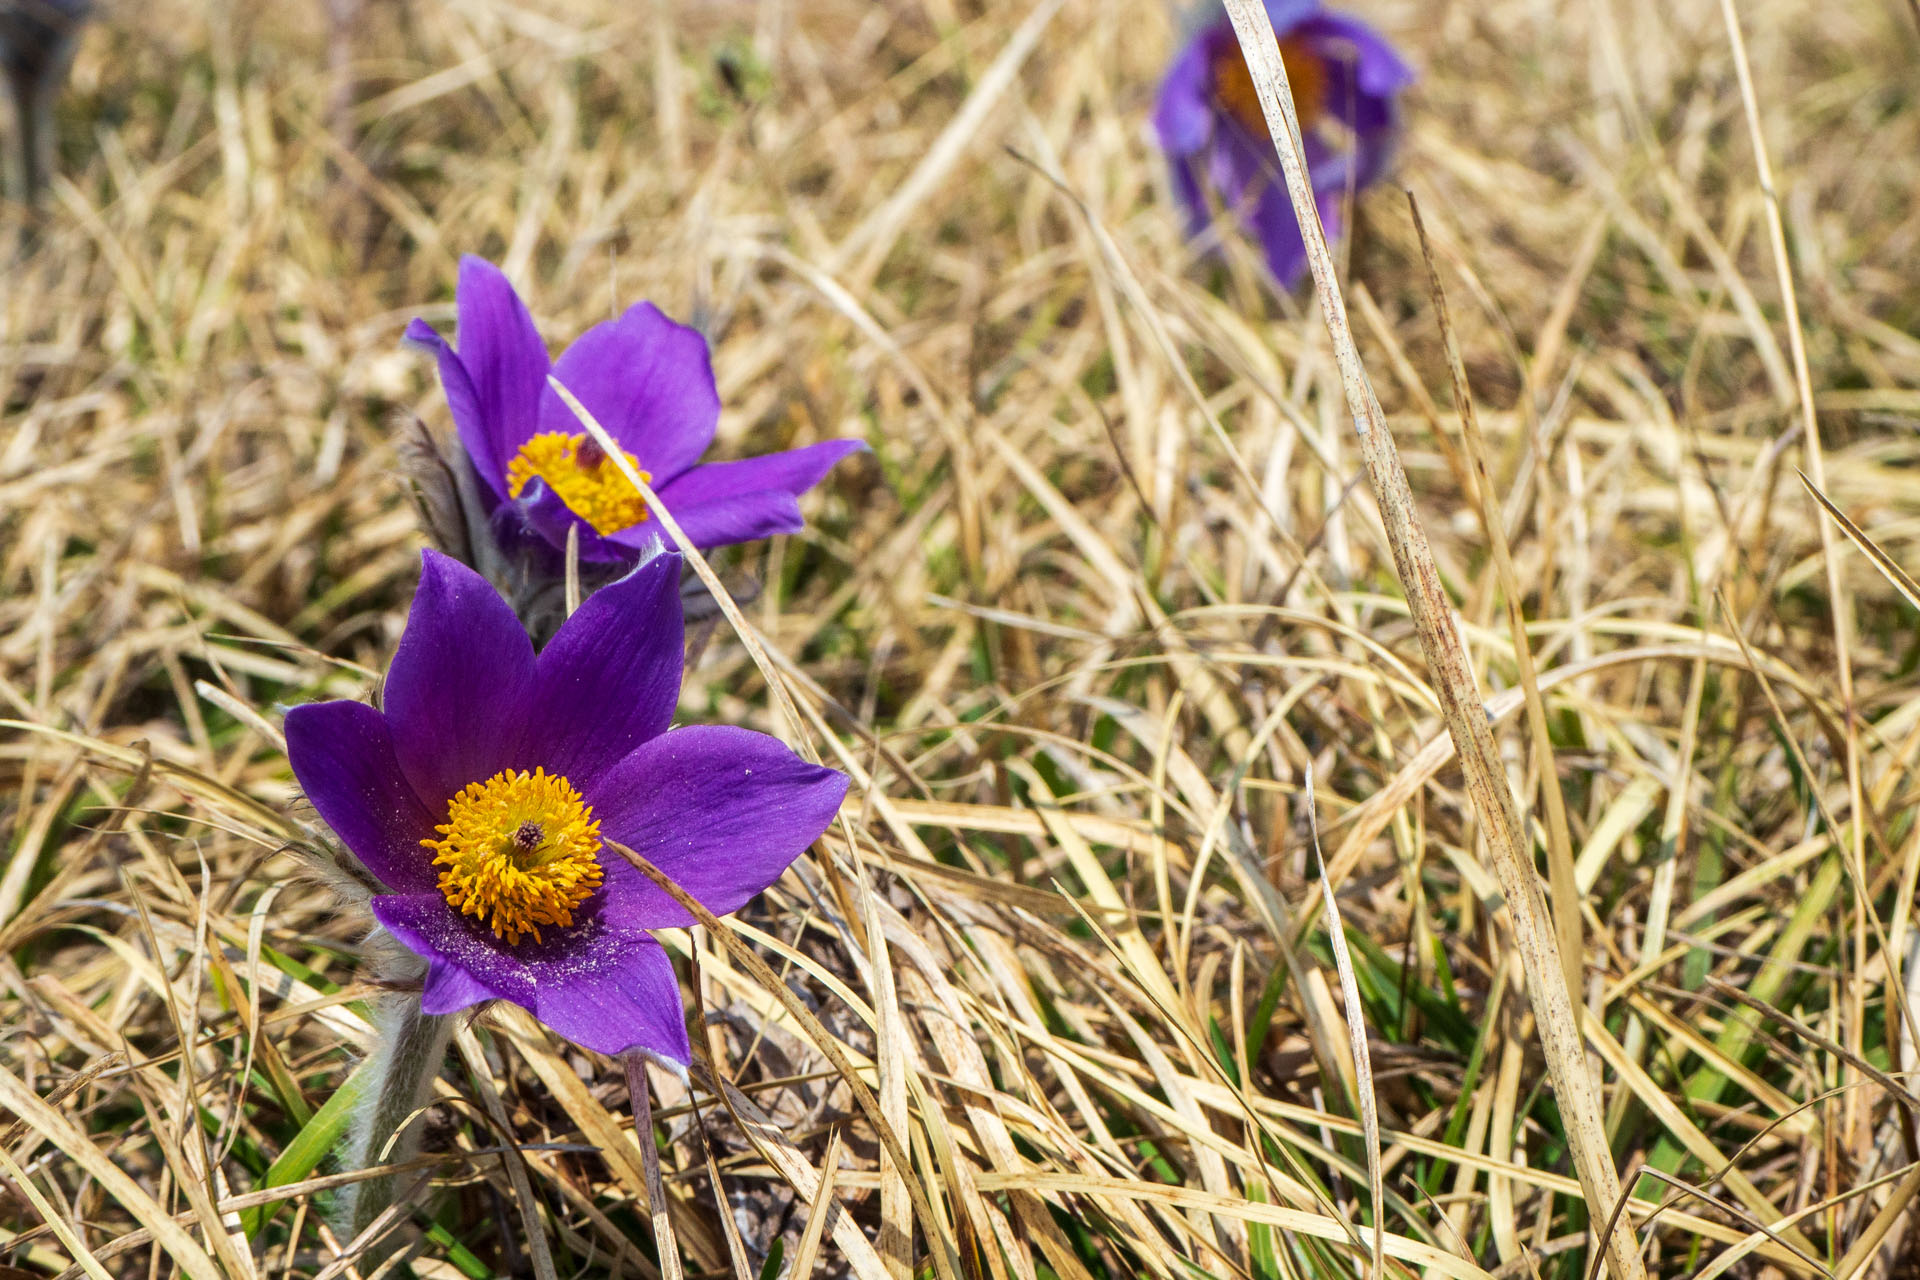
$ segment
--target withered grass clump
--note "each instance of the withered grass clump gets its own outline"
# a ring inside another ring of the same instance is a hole
[[[1428,1277],[1587,1277],[1613,1205],[1585,1204],[1510,913],[1412,621],[1316,304],[1271,293],[1247,244],[1185,245],[1143,122],[1174,24],[1156,3],[397,4],[368,8],[343,128],[320,7],[154,3],[114,5],[80,52],[61,116],[64,169],[40,215],[0,210],[0,824],[0,1264],[41,1274],[344,1277],[372,1242],[333,1234],[330,1150],[370,1040],[362,930],[287,850],[318,840],[280,751],[282,706],[371,692],[411,590],[420,540],[405,415],[449,427],[430,368],[397,344],[410,315],[447,320],[459,253],[500,260],[556,336],[646,296],[712,337],[728,455],[859,434],[874,446],[807,501],[808,533],[714,558],[740,606],[699,638],[684,711],[801,738],[856,780],[841,825],[728,931],[670,937],[706,1031],[692,1086],[654,1074],[665,1217],[689,1274],[1091,1278],[1368,1276]],[[1339,283],[1519,806],[1598,1098],[1599,1146],[1631,1196],[1621,1213],[1654,1276],[1900,1277],[1920,1254],[1916,1096],[1920,754],[1920,434],[1920,28],[1905,7],[1737,3],[1427,6],[1385,0],[1365,10],[1421,66],[1397,178],[1415,194],[1450,327],[1444,330],[1408,197],[1391,185],[1363,194]],[[626,1081],[508,1008],[463,1026],[428,1107],[397,1230],[417,1275],[662,1275]]]

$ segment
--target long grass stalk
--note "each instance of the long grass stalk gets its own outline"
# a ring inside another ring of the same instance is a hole
[[[1227,9],[1250,70],[1304,238],[1314,282],[1366,468],[1437,693],[1491,851],[1522,957],[1543,1049],[1561,1109],[1576,1170],[1595,1220],[1606,1222],[1622,1192],[1607,1142],[1596,1088],[1587,1066],[1577,1012],[1571,1001],[1564,965],[1534,868],[1524,823],[1511,791],[1459,633],[1457,616],[1444,590],[1398,452],[1355,345],[1305,167],[1298,123],[1278,42],[1266,9],[1256,0],[1227,0]],[[1647,1273],[1630,1226],[1623,1221],[1605,1243],[1613,1280],[1641,1280]]]

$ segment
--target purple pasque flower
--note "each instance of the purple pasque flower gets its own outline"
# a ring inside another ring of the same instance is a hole
[[[643,501],[546,381],[551,372],[610,434],[696,546],[704,549],[803,529],[797,498],[848,454],[866,447],[858,440],[835,440],[743,460],[699,464],[714,437],[720,404],[704,337],[644,302],[588,330],[553,362],[529,312],[500,269],[471,255],[460,262],[457,292],[457,350],[420,318],[409,323],[406,338],[435,352],[441,379],[462,445],[482,483],[497,528],[530,532],[556,548],[565,548],[569,527],[578,527],[580,557],[589,562],[634,562],[651,543],[664,539]]]
[[[1304,243],[1249,73],[1229,20],[1223,14],[1200,29],[1175,60],[1160,86],[1153,125],[1171,164],[1174,189],[1186,210],[1191,234],[1198,235],[1212,222],[1207,192],[1238,214],[1263,248],[1271,273],[1288,288],[1303,276],[1307,263]],[[1378,178],[1386,170],[1399,129],[1397,94],[1413,80],[1412,70],[1381,35],[1355,18],[1324,10],[1317,0],[1265,0],[1291,86],[1319,217],[1331,238],[1340,233],[1341,201],[1350,181],[1356,190]]]
[[[371,898],[372,913],[391,935],[427,962],[422,1009],[442,1015],[497,997],[522,1005],[561,1036],[605,1054],[640,1048],[684,1064],[690,1049],[675,972],[651,930],[691,925],[689,913],[602,841],[614,840],[634,849],[717,915],[737,909],[773,882],[830,824],[848,787],[845,775],[806,762],[773,737],[726,725],[670,728],[684,665],[679,556],[661,553],[587,599],[538,655],[511,609],[481,576],[448,557],[427,550],[417,593],[385,682],[381,708],[340,700],[295,707],[285,719],[290,763],[315,810],[386,891]]]

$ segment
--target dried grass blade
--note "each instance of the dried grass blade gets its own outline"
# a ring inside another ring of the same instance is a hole
[[[1654,1169],[1644,1167],[1640,1172],[1683,1196],[1696,1199],[1735,1220],[1743,1216],[1737,1206],[1699,1187]],[[1794,1265],[1811,1269],[1810,1273],[1819,1276],[1824,1280],[1833,1280],[1832,1274],[1810,1252],[1793,1250]],[[1787,1231],[1792,1224],[1815,1215],[1826,1205],[1817,1201],[1780,1218],[1781,1232]],[[1785,1241],[1780,1233],[1760,1227],[1756,1233],[1764,1237],[1777,1248],[1791,1248],[1790,1242]],[[1677,1202],[1676,1196],[1659,1205],[1647,1219],[1650,1224],[1666,1206]],[[1870,1189],[1876,1184],[1868,1182],[1842,1195],[1839,1199],[1856,1192]],[[1838,1203],[1836,1199],[1825,1204]]]
[[[860,895],[866,928],[865,966],[876,1020],[875,1061],[879,1079],[878,1097],[881,1108],[896,1133],[908,1134],[908,1079],[914,1073],[913,1056],[902,1017],[891,956],[876,915],[876,894]],[[913,1206],[907,1194],[906,1181],[916,1171],[896,1164],[883,1149],[880,1164],[880,1253],[893,1280],[907,1280],[912,1268]]]
[[[605,452],[608,459],[641,496],[651,517],[657,519],[671,541],[713,597],[760,672],[791,733],[791,745],[812,762],[819,763],[816,752],[786,686],[758,636],[700,550],[694,546],[653,489],[642,478],[619,445],[567,387],[550,374],[546,381]]]
[[[176,1265],[194,1280],[221,1280],[222,1273],[207,1252],[139,1186],[65,1117],[44,1102],[18,1078],[0,1066],[0,1107],[7,1109],[80,1166],[149,1231],[165,1249]]]
[[[1487,446],[1475,412],[1470,383],[1417,199],[1408,191],[1409,208],[1427,270],[1429,289],[1452,383],[1453,393],[1476,483],[1471,491],[1492,554],[1500,591],[1503,595],[1547,819],[1547,860],[1553,922],[1569,991],[1577,997],[1582,985],[1584,945],[1569,825],[1545,708],[1522,606],[1524,594],[1513,560],[1502,509],[1487,460]]]
[[[1065,0],[1045,0],[1030,11],[915,168],[886,202],[872,212],[843,240],[832,256],[835,269],[858,258],[853,274],[860,288],[873,278],[917,207],[929,197],[977,136],[993,108],[1008,91]]]
[[[577,612],[582,599],[581,582],[579,570],[579,524],[570,522],[568,525],[564,559],[564,604],[566,617],[570,617]]]
[[[814,1262],[827,1221],[839,1211],[834,1199],[835,1185],[843,1146],[841,1130],[837,1127],[832,1130],[822,1169],[819,1187],[810,1204],[809,1220],[794,1257],[790,1274],[796,1278],[813,1276]]]
[[[12,729],[67,743],[84,751],[90,759],[137,774],[150,769],[153,777],[166,782],[218,812],[242,816],[277,837],[291,840],[300,838],[299,829],[280,812],[195,768],[153,758],[146,749],[125,747],[96,738],[31,721],[0,719],[0,729]]]
[[[661,1177],[658,1148],[654,1138],[651,1100],[644,1059],[639,1054],[630,1054],[624,1062],[630,1101],[635,1123],[635,1137],[640,1148],[650,1219],[663,1280],[681,1280],[684,1274]]]
[[[958,1101],[978,1146],[994,1168],[1016,1172],[1027,1167],[997,1106],[990,1104],[1004,1098],[995,1085],[983,1051],[969,1023],[959,995],[948,978],[950,971],[938,961],[928,943],[891,907],[875,899],[875,915],[891,946],[910,962],[901,972],[911,1006],[921,1010],[920,1022],[958,1086]],[[1037,1239],[1046,1261],[1066,1280],[1088,1274],[1040,1198],[1014,1190],[1010,1196],[1014,1212],[1031,1239]],[[971,1212],[978,1201],[977,1175],[956,1160],[953,1171],[966,1179],[962,1206]],[[931,1099],[923,1103],[924,1114],[938,1114]],[[999,1261],[989,1252],[987,1264],[998,1272]],[[989,1232],[997,1236],[999,1225],[990,1219]],[[1027,1259],[1024,1274],[1031,1272],[1031,1261]],[[981,1212],[991,1212],[990,1206],[980,1205]]]
[[[1680,1144],[1711,1173],[1715,1173],[1761,1227],[1774,1229],[1782,1242],[1813,1257],[1815,1251],[1804,1235],[1789,1226],[1781,1225],[1784,1215],[1742,1171],[1727,1165],[1725,1156],[1687,1115],[1681,1104],[1634,1063],[1611,1033],[1592,1018],[1587,1025],[1589,1042],[1638,1099]]]
[[[1920,609],[1920,585],[1870,536],[1853,521],[1803,472],[1798,472],[1804,487],[1830,518],[1888,580],[1916,609]]]
[[[1309,831],[1324,898],[1331,947],[1341,986],[1355,1070],[1355,1086],[1361,1115],[1368,1175],[1368,1186],[1373,1212],[1369,1278],[1379,1280],[1383,1273],[1385,1199],[1378,1114],[1364,1012],[1336,898],[1320,846],[1314,792],[1314,774],[1310,761],[1305,769],[1303,801],[1307,812]]]
[[[1225,0],[1232,24],[1255,84],[1305,242],[1307,254],[1371,484],[1388,533],[1396,567],[1466,775],[1469,790],[1488,836],[1525,966],[1543,1049],[1565,1122],[1569,1146],[1589,1207],[1602,1222],[1620,1196],[1620,1186],[1603,1125],[1597,1090],[1588,1068],[1563,963],[1540,892],[1525,834],[1466,655],[1397,451],[1354,344],[1303,160],[1303,150],[1277,38],[1267,11],[1257,0]],[[1605,1243],[1614,1280],[1644,1280],[1647,1273],[1635,1239],[1623,1222]]]
[[[730,1202],[714,1151],[714,1145],[707,1131],[704,1114],[696,1096],[690,1094],[689,1099],[693,1114],[693,1129],[699,1146],[721,1222],[722,1230],[735,1280],[750,1280],[744,1244],[741,1238],[740,1227],[730,1210]],[[694,984],[699,987],[698,962],[696,957]]]
[[[115,1280],[90,1250],[54,1204],[50,1202],[30,1176],[0,1147],[0,1173],[23,1195],[75,1261],[77,1267],[96,1280]]]
[[[1824,452],[1792,262],[1786,239],[1779,193],[1770,161],[1755,84],[1734,0],[1720,0],[1719,8],[1727,32],[1748,131],[1788,337],[1809,476],[1813,488],[1825,490],[1828,486]],[[1853,597],[1845,588],[1830,526],[1816,521],[1834,646],[1833,661],[1845,728],[1844,759],[1851,826],[1848,832],[1852,869],[1865,865],[1868,821],[1862,763],[1861,713],[1856,695],[1852,643],[1855,631]],[[1859,1048],[1858,1029],[1864,1020],[1863,993],[1857,985],[1849,997],[1849,1033]],[[1851,1131],[1857,1122],[1854,1094],[1847,1094],[1845,1127]],[[1861,916],[1871,916],[1878,930],[1878,916],[1856,908],[1854,927],[1858,935]]]
[[[493,1018],[506,1024],[522,1059],[559,1106],[579,1127],[584,1137],[598,1147],[615,1180],[635,1199],[649,1195],[642,1145],[646,1140],[644,1131],[636,1128],[631,1138],[617,1118],[596,1100],[587,1086],[568,1064],[549,1047],[548,1035],[529,1014],[510,1005],[497,1006]],[[720,1271],[721,1247],[698,1215],[687,1215],[679,1241],[699,1271]]]
[[[1836,1280],[1857,1280],[1873,1261],[1888,1233],[1920,1193],[1920,1162],[1908,1169],[1885,1203],[1850,1246],[1832,1272]]]
[[[1869,1062],[1800,1019],[1736,986],[1709,974],[1708,982],[1721,994],[1775,1021],[1834,1057],[1841,1059],[1886,1091],[1891,1099],[1899,1102],[1912,1112],[1920,1113],[1920,1098],[1893,1076],[1879,1070]]]
[[[352,1112],[365,1093],[372,1075],[362,1062],[331,1094],[272,1163],[261,1180],[262,1189],[284,1186],[303,1180],[334,1148],[345,1131]],[[244,1210],[242,1217],[243,1228],[250,1237],[258,1234],[279,1207],[280,1201],[270,1200]]]
[[[831,1220],[828,1229],[856,1280],[889,1280],[878,1255],[852,1216],[843,1207],[822,1198],[819,1190],[825,1180],[766,1114],[732,1084],[720,1081],[721,1099],[755,1148],[817,1212],[824,1211]]]
[[[511,1121],[495,1084],[483,1050],[470,1026],[455,1025],[454,1041],[469,1070],[484,1107],[507,1146],[502,1159],[517,1201],[526,1234],[525,1239],[536,1280],[557,1280],[557,1274],[523,1157],[513,1144]],[[399,1208],[403,1201],[397,1199],[395,1207]]]
[[[249,704],[204,679],[196,679],[192,686],[202,698],[218,707],[259,734],[279,752],[284,754],[287,748],[284,734]]]
[[[1195,1188],[1111,1177],[1036,1172],[1022,1178],[1020,1184],[1036,1191],[1084,1197],[1097,1204],[1110,1200],[1131,1200],[1195,1210],[1248,1223],[1263,1223],[1318,1240],[1339,1244],[1351,1244],[1350,1225],[1325,1215],[1237,1197],[1220,1197]],[[1386,1233],[1383,1250],[1388,1257],[1428,1269],[1432,1274],[1454,1280],[1494,1280],[1488,1271],[1437,1246],[1394,1233]],[[982,1178],[983,1187],[998,1189],[1010,1185],[1005,1179],[989,1175]]]
[[[744,944],[725,923],[636,851],[610,838],[604,844],[619,854],[690,913],[769,994],[777,999],[848,1085],[855,1101],[899,1169],[913,1168],[899,1134],[889,1125],[877,1099],[847,1058],[839,1043],[756,952]],[[936,1272],[946,1280],[956,1280],[957,1256],[951,1242],[943,1239],[931,1250]],[[917,1179],[905,1183],[919,1218],[932,1233],[939,1221]]]

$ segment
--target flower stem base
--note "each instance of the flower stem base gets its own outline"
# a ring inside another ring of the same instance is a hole
[[[350,1123],[343,1147],[343,1169],[353,1171],[405,1162],[418,1154],[420,1126],[414,1122],[445,1059],[453,1027],[453,1015],[424,1015],[417,995],[388,996],[377,1007],[371,1085]],[[355,1240],[394,1204],[398,1175],[388,1173],[351,1184],[341,1194],[334,1217],[344,1240]]]

